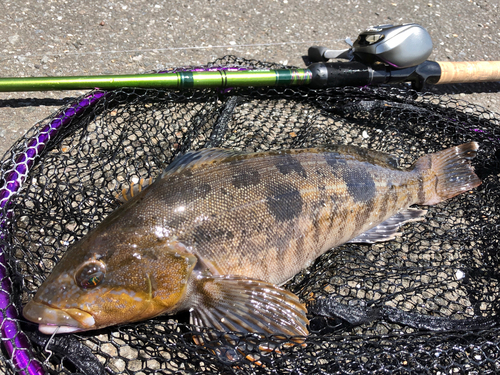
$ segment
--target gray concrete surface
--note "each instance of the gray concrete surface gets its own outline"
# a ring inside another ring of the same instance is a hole
[[[243,57],[303,66],[301,56],[306,54],[309,45],[323,45],[337,49],[343,48],[345,37],[354,38],[368,26],[377,24],[417,22],[428,30],[434,40],[434,50],[430,59],[440,61],[500,60],[499,0],[424,0],[363,1],[359,0],[195,0],[99,0],[3,0],[0,18],[0,76],[7,77],[113,74],[135,73],[168,67],[203,64],[230,53]],[[82,91],[60,92],[20,92],[0,94],[0,151],[1,155],[27,130],[72,98],[81,95]],[[452,87],[439,87],[435,92],[452,94],[498,113],[500,83],[479,85],[456,85]]]

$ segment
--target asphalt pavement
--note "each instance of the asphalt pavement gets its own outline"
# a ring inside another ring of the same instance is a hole
[[[201,65],[228,54],[304,67],[303,57],[310,45],[322,45],[336,49],[346,48],[345,38],[355,39],[359,33],[371,25],[417,23],[427,28],[435,44],[429,60],[453,61],[500,60],[500,21],[498,0],[426,0],[379,1],[343,0],[338,1],[310,0],[196,0],[192,1],[170,0],[88,0],[84,2],[73,0],[4,0],[0,17],[0,77],[13,77],[118,74],[131,74],[160,69],[189,65]],[[0,93],[0,151],[1,155],[30,128],[73,98],[82,95],[84,91]],[[500,82],[487,84],[442,86],[432,88],[437,93],[455,96],[500,113]]]

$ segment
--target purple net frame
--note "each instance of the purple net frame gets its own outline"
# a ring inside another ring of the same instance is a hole
[[[11,217],[12,212],[8,208],[8,204],[21,188],[28,175],[35,163],[52,139],[70,124],[72,120],[107,96],[108,92],[97,90],[84,97],[74,104],[59,113],[46,125],[40,130],[36,136],[27,142],[25,147],[13,157],[14,163],[12,169],[5,177],[5,184],[0,190],[0,210],[4,210],[0,216],[0,226],[4,229],[6,221]],[[19,326],[19,314],[13,302],[12,295],[12,283],[9,277],[8,265],[4,247],[0,245],[0,280],[1,284],[0,297],[0,338],[7,354],[16,372],[23,374],[38,375],[44,375],[45,371],[41,363],[34,357],[30,341]],[[181,68],[170,71],[163,71],[158,73],[185,71],[218,71],[222,70],[235,71],[252,70],[248,67],[215,67]],[[224,92],[231,89],[227,88]]]
[[[5,226],[5,222],[11,215],[11,211],[6,207],[13,196],[20,190],[30,171],[42,152],[53,138],[70,123],[72,119],[97,102],[107,94],[102,91],[96,91],[82,99],[60,113],[39,131],[38,135],[33,138],[26,144],[25,148],[14,157],[14,165],[11,171],[5,177],[4,187],[0,191],[0,208],[7,217],[1,219],[1,225]],[[19,315],[11,299],[12,285],[9,277],[5,249],[0,247],[0,279],[2,283],[2,289],[0,293],[0,307],[1,321],[0,332],[2,343],[16,371],[20,373],[31,374],[44,374],[44,370],[41,364],[34,358],[29,340],[19,327]]]

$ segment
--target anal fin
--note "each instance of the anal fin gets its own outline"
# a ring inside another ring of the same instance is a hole
[[[271,335],[304,336],[308,334],[307,326],[308,322],[305,306],[299,300],[297,296],[273,284],[240,276],[200,276],[195,281],[195,295],[193,295],[193,306],[190,310],[191,314],[191,323],[196,325],[214,328],[218,330],[228,332],[261,333]]]
[[[409,222],[423,220],[423,216],[426,214],[427,210],[422,210],[413,208],[409,208],[394,215],[380,224],[363,233],[347,242],[354,243],[371,243],[388,241],[402,235],[402,233],[398,231],[401,226]]]

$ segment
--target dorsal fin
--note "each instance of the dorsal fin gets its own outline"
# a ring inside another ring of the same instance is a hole
[[[184,154],[177,156],[168,166],[163,172],[161,177],[174,173],[177,173],[194,166],[200,167],[206,164],[211,164],[215,162],[223,160],[229,157],[242,154],[240,151],[228,150],[217,148],[211,148],[209,149],[204,149],[193,151],[189,151]]]
[[[154,178],[150,177],[148,178],[141,178],[136,184],[132,181],[130,182],[130,186],[127,188],[122,189],[122,191],[118,194],[116,196],[117,199],[124,203],[132,198],[153,183],[153,179]]]
[[[239,151],[216,148],[210,148],[193,151],[189,151],[176,157],[163,172],[161,177],[174,173],[178,173],[195,166],[198,168],[208,164],[213,164],[214,162],[221,161],[230,157],[241,155],[247,155],[247,153]],[[399,159],[395,156],[386,153],[349,145],[330,145],[310,150],[336,152],[354,157],[361,161],[365,161],[388,168],[394,169],[398,169],[399,163]],[[287,150],[292,153],[306,150]]]
[[[399,158],[393,155],[383,152],[350,145],[326,145],[325,149],[332,152],[337,152],[343,154],[352,156],[361,161],[365,161],[388,168],[393,169],[399,169]]]

